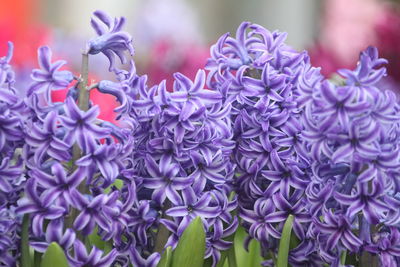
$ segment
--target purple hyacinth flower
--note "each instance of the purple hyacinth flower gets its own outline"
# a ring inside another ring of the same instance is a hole
[[[222,98],[221,94],[217,91],[204,89],[205,81],[205,74],[204,70],[199,70],[196,75],[195,81],[193,82],[185,76],[179,73],[174,74],[175,80],[175,89],[173,93],[171,93],[171,100],[176,102],[183,103],[183,105],[179,117],[179,121],[184,121],[188,119],[195,111],[205,106],[212,104],[218,103]]]
[[[75,201],[73,192],[77,193],[77,189],[78,185],[82,182],[85,177],[84,172],[80,169],[75,170],[71,175],[67,176],[64,169],[62,165],[56,162],[51,168],[52,172],[52,176],[38,169],[34,169],[29,172],[31,179],[34,179],[45,189],[42,194],[41,197],[44,203],[52,203],[55,201],[61,204],[66,207],[70,205],[74,207],[78,206]]]
[[[171,161],[171,157],[169,155],[165,155],[160,158],[159,164],[156,163],[154,159],[150,156],[146,156],[146,164],[147,170],[151,177],[143,179],[143,184],[146,188],[153,189],[152,199],[161,205],[167,197],[173,204],[178,204],[181,202],[181,198],[178,192],[179,191],[190,186],[193,182],[193,177],[178,177],[179,169],[179,165]]]
[[[112,249],[108,254],[103,256],[104,252],[94,246],[91,249],[90,253],[88,254],[85,246],[80,240],[76,240],[74,244],[74,257],[68,252],[68,260],[72,267],[86,267],[84,266],[98,267],[111,266],[113,262],[117,257],[118,253],[116,249]]]
[[[167,210],[166,213],[168,216],[177,217],[183,217],[177,229],[178,236],[180,236],[192,220],[198,216],[202,218],[212,218],[216,217],[219,213],[221,207],[215,206],[209,206],[212,199],[212,195],[207,192],[203,193],[200,197],[196,195],[192,188],[189,187],[182,191],[183,203],[178,204],[174,207]]]
[[[166,84],[165,80],[158,85],[148,88],[146,87],[147,76],[140,76],[138,84],[138,92],[140,96],[138,99],[133,99],[132,102],[135,108],[142,109],[147,116],[153,116],[160,113],[164,108],[168,107],[170,100],[170,93],[166,89]]]
[[[110,63],[109,71],[115,70],[115,54],[119,57],[122,63],[125,64],[127,60],[124,54],[127,50],[131,56],[134,54],[134,49],[132,45],[132,38],[127,32],[121,31],[122,28],[125,23],[125,18],[122,17],[113,19],[108,15],[104,12],[98,10],[93,13],[94,15],[99,21],[93,18],[91,20],[91,24],[93,28],[96,32],[98,36],[90,40],[87,44],[87,54],[95,54],[102,53],[109,59]],[[107,30],[103,25],[107,26]]]
[[[217,264],[220,260],[221,256],[221,251],[227,250],[231,247],[232,243],[231,241],[227,241],[223,239],[234,233],[237,228],[238,223],[236,219],[228,228],[224,230],[222,222],[217,223],[212,225],[213,231],[207,233],[206,242],[206,247],[205,258],[212,257],[213,261],[213,267],[217,266]]]
[[[326,184],[322,184],[318,181],[312,181],[308,186],[306,189],[306,193],[309,207],[310,214],[313,216],[317,216],[321,210],[327,202],[332,196],[334,191],[334,182],[329,180]]]
[[[390,227],[390,233],[388,232],[378,233],[379,238],[376,243],[365,246],[365,250],[371,253],[378,254],[380,259],[381,266],[390,267],[398,267],[398,261],[396,258],[400,257],[400,236],[399,229],[394,227]]]
[[[210,160],[207,160],[206,156],[202,156],[199,152],[191,151],[190,156],[195,167],[195,169],[190,175],[194,180],[192,187],[196,194],[200,194],[204,189],[208,180],[216,184],[223,184],[226,182],[225,178],[224,171],[226,167],[226,162],[220,154],[216,154],[211,157],[210,155]]]
[[[281,235],[279,231],[277,231],[273,225],[274,221],[270,222],[266,220],[267,216],[275,212],[275,206],[272,201],[272,199],[258,198],[254,204],[254,210],[249,210],[242,208],[240,211],[240,217],[244,219],[247,222],[251,224],[249,231],[250,236],[264,242],[267,242],[270,236],[279,239]]]
[[[87,147],[86,155],[85,155],[76,161],[76,165],[83,167],[82,170],[86,169],[88,179],[87,182],[91,183],[96,172],[99,170],[104,180],[102,187],[104,188],[108,186],[113,183],[119,174],[120,166],[118,159],[120,155],[122,159],[122,153],[118,154],[119,152],[114,144],[106,145],[108,144],[96,145],[93,140],[88,140]]]
[[[219,207],[218,214],[217,216],[212,218],[208,218],[208,222],[211,224],[218,223],[226,223],[232,226],[237,218],[232,215],[232,213],[237,207],[237,196],[236,196],[231,200],[228,199],[227,195],[222,192],[217,190],[214,190],[210,192],[213,197],[213,200],[217,205]]]
[[[100,228],[107,232],[109,231],[111,219],[103,212],[103,207],[109,199],[109,195],[100,194],[91,199],[86,196],[81,195],[78,191],[72,191],[72,196],[76,202],[80,213],[76,218],[73,225],[75,230],[81,231],[85,235],[89,235],[93,230],[97,224]]]
[[[216,44],[211,47],[211,54],[212,58],[208,60],[207,64],[207,68],[212,70],[210,75],[212,76],[221,69],[231,69],[236,70],[243,65],[248,65],[253,61],[248,49],[254,42],[259,42],[259,38],[248,38],[247,34],[246,32],[251,22],[242,22],[238,28],[236,32],[236,38],[230,37],[228,33],[220,37]]]
[[[357,122],[351,122],[349,126],[348,134],[334,134],[330,135],[331,139],[338,141],[340,145],[332,155],[332,159],[333,163],[347,162],[352,161],[355,156],[359,157],[361,159],[371,160],[377,157],[379,153],[379,148],[376,147],[376,142],[379,137],[379,127],[376,123],[368,125],[365,127],[361,128]]]
[[[262,42],[254,42],[250,48],[249,51],[255,54],[260,54],[254,62],[254,66],[263,66],[273,59],[275,54],[277,50],[285,46],[284,42],[287,36],[287,33],[274,32],[272,33],[263,27],[257,24],[253,24],[249,27],[253,30],[249,33],[252,36],[260,34],[262,38]]]
[[[362,242],[352,231],[352,227],[350,223],[348,218],[344,215],[340,213],[334,213],[330,210],[328,211],[324,211],[321,218],[323,218],[324,222],[320,222],[317,218],[313,217],[313,222],[316,226],[316,227],[320,232],[328,237],[325,244],[324,249],[327,251],[332,251],[337,245],[340,240],[342,245],[352,252],[357,252],[362,244]]]
[[[0,84],[4,84],[6,83],[10,84],[14,83],[14,75],[15,75],[11,68],[9,64],[12,58],[14,49],[14,46],[12,42],[7,42],[8,48],[6,56],[0,58]],[[0,90],[1,91],[0,95],[2,94],[4,90]]]
[[[353,71],[348,70],[344,69],[338,71],[341,75],[345,77],[348,85],[352,85],[357,88],[361,88],[372,95],[374,95],[380,91],[373,86],[386,75],[386,68],[382,67],[382,65],[387,63],[387,60],[378,57],[378,51],[376,47],[369,47],[360,54],[360,61],[355,70]]]
[[[95,106],[91,107],[88,111],[84,111],[79,108],[73,99],[71,97],[67,98],[65,108],[66,116],[61,117],[62,122],[65,127],[69,129],[69,130],[63,140],[68,144],[72,145],[76,141],[80,147],[83,151],[87,151],[89,147],[88,143],[96,139],[100,139],[106,137],[109,133],[111,129],[99,127],[94,123],[99,113],[99,107]]]
[[[290,198],[286,199],[282,194],[282,192],[276,193],[271,197],[277,209],[275,212],[268,214],[265,218],[266,222],[276,223],[283,222],[287,219],[289,215],[294,215],[293,228],[294,232],[299,239],[302,240],[305,238],[305,232],[304,225],[312,220],[306,209],[302,193],[302,191],[298,190],[293,193]]]
[[[38,183],[37,183],[36,179],[28,179],[25,186],[25,196],[18,201],[18,206],[16,210],[16,214],[30,214],[32,219],[31,223],[32,231],[34,235],[40,237],[43,233],[43,225],[45,219],[53,220],[61,217],[65,215],[66,211],[63,207],[55,205],[52,203],[44,201],[42,196],[39,197],[37,187]]]
[[[32,241],[29,245],[39,252],[44,253],[49,245],[53,242],[58,243],[66,252],[71,248],[74,243],[76,239],[76,233],[71,229],[63,230],[63,219],[57,219],[55,220],[51,220],[48,224],[46,230],[45,237],[45,241]]]
[[[168,130],[172,132],[174,136],[174,140],[175,144],[181,144],[185,136],[185,132],[194,132],[196,128],[195,126],[200,121],[204,120],[204,114],[207,108],[203,107],[192,113],[190,117],[185,120],[180,120],[179,118],[181,115],[181,108],[174,105],[171,105],[166,109],[164,114],[166,119],[166,121],[164,125]]]
[[[118,113],[122,112],[121,113],[125,112],[130,109],[129,108],[129,103],[128,105],[126,94],[123,87],[123,84],[105,80],[101,81],[100,81],[97,87],[98,89],[101,93],[110,94],[116,97],[117,101],[120,102],[120,106],[114,109],[114,112]]]
[[[13,212],[8,208],[0,208],[0,266],[16,266],[17,258],[18,247],[17,245],[19,241],[19,237],[16,232],[19,231],[19,222],[16,217],[14,212]]]
[[[23,132],[20,127],[21,127],[21,121],[19,117],[15,116],[12,115],[9,109],[5,110],[0,116],[0,151],[4,149],[8,142],[18,141],[21,140],[24,135]]]
[[[279,190],[286,197],[288,197],[291,188],[301,189],[305,189],[309,183],[306,179],[305,173],[301,169],[298,163],[293,160],[282,161],[277,151],[274,149],[270,155],[272,166],[271,170],[265,170],[261,171],[262,175],[271,182],[268,187],[265,193],[268,197],[274,193]]]
[[[42,126],[38,123],[34,123],[27,131],[26,142],[31,146],[35,148],[34,153],[34,162],[37,164],[41,164],[46,154],[55,159],[62,161],[68,161],[72,155],[68,152],[70,145],[66,144],[63,140],[57,137],[58,123],[58,117],[55,111],[51,111],[45,117]]]
[[[12,193],[15,189],[15,185],[20,183],[19,182],[21,181],[23,172],[23,161],[20,159],[12,165],[11,164],[12,161],[8,157],[4,157],[1,162],[0,167],[0,192],[8,193]],[[1,202],[0,207],[4,204],[2,203]]]
[[[136,190],[137,190],[135,183],[127,183],[123,185],[126,190],[125,194],[120,191],[116,190],[109,194],[108,200],[105,204],[102,209],[106,217],[110,218],[111,223],[108,232],[102,232],[102,240],[110,240],[112,237],[116,247],[120,246],[123,242],[122,237],[125,232],[126,227],[128,227],[129,223],[132,219],[132,212],[137,202]]]
[[[156,221],[158,214],[156,210],[150,208],[150,200],[142,200],[137,203],[134,208],[130,211],[127,225],[132,228],[132,229],[136,234],[140,243],[146,245],[148,242],[147,231]]]
[[[348,206],[347,212],[348,218],[353,218],[358,212],[362,211],[363,216],[365,217],[370,224],[378,224],[383,217],[388,208],[387,208],[385,203],[378,199],[383,197],[384,193],[383,187],[378,180],[374,180],[372,184],[357,182],[357,194],[347,195],[337,192],[334,193],[335,199],[340,203],[344,205]]]
[[[71,72],[65,70],[61,71],[59,69],[67,63],[62,60],[57,61],[53,63],[51,61],[52,53],[49,47],[43,46],[38,49],[38,59],[39,65],[42,69],[34,69],[32,72],[31,77],[35,82],[32,84],[27,93],[28,97],[35,93],[43,93],[47,103],[51,103],[51,90],[63,89],[67,87],[73,79],[73,76]]]
[[[129,256],[131,260],[132,264],[134,264],[134,266],[147,267],[156,267],[161,257],[159,253],[153,253],[149,256],[146,258],[142,257],[138,251],[135,246],[135,244],[134,244],[130,246],[129,251]]]
[[[356,92],[355,90],[352,90],[346,87],[334,87],[327,81],[322,83],[320,91],[322,100],[317,100],[321,102],[322,108],[317,112],[324,115],[328,115],[321,124],[321,128],[333,127],[337,121],[338,121],[343,129],[348,129],[350,122],[350,117],[353,117],[361,113],[366,111],[371,105],[366,101],[354,101]]]
[[[257,92],[255,95],[261,97],[260,101],[263,101],[264,104],[268,106],[269,102],[272,101],[278,102],[282,102],[284,99],[280,94],[287,85],[285,81],[285,75],[279,74],[278,71],[273,68],[270,64],[266,64],[263,69],[261,75],[261,80],[256,79],[249,77],[243,77],[244,82],[244,86],[249,90],[253,91],[254,93]]]

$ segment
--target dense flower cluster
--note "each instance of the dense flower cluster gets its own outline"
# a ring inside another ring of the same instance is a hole
[[[18,216],[15,210],[19,196],[23,188],[24,179],[23,170],[24,163],[21,158],[21,149],[24,143],[23,142],[24,135],[22,130],[23,126],[21,118],[22,106],[21,100],[18,98],[14,84],[14,72],[9,64],[13,54],[13,44],[8,42],[8,54],[0,59],[0,121],[0,266],[14,266],[18,253],[19,236],[20,226]]]
[[[236,207],[236,198],[230,199],[234,167],[229,158],[234,145],[229,117],[230,106],[222,106],[222,95],[217,91],[205,89],[205,72],[201,69],[193,82],[178,72],[175,76],[173,92],[168,91],[164,82],[152,87],[146,86],[147,76],[129,77],[120,84],[125,84],[128,110],[121,116],[131,122],[135,144],[128,173],[136,183],[139,204],[145,206],[148,214],[144,214],[143,222],[135,226],[131,232],[137,232],[137,250],[146,252],[159,237],[149,237],[149,229],[163,225],[172,232],[165,246],[175,247],[183,231],[194,218],[198,216],[202,218],[207,234],[207,248],[206,257],[212,257],[215,265],[220,257],[220,251],[230,248],[230,243],[223,239],[235,231],[238,223],[237,218],[230,214]]]
[[[305,191],[310,180],[310,172],[311,166],[301,134],[303,126],[300,122],[302,111],[299,103],[307,101],[307,98],[302,99],[301,91],[309,92],[317,88],[322,78],[319,74],[319,70],[311,67],[306,52],[297,52],[284,44],[286,34],[278,32],[270,32],[260,26],[245,22],[237,29],[236,38],[225,35],[211,49],[212,56],[207,65],[210,72],[208,83],[210,87],[218,89],[224,97],[224,105],[232,105],[231,117],[234,137],[236,144],[232,157],[237,166],[235,183],[239,201],[239,214],[248,230],[250,237],[260,241],[265,251],[276,253],[283,225],[289,214],[295,215],[294,232],[299,240],[305,239],[308,224],[311,220],[304,199]],[[265,264],[273,264],[269,259]]]
[[[399,183],[398,176],[400,164],[399,153],[399,125],[400,114],[394,93],[380,90],[375,86],[385,74],[385,68],[381,66],[387,60],[379,59],[376,48],[369,48],[360,54],[360,61],[355,71],[343,70],[338,72],[346,79],[345,84],[336,86],[326,80],[318,90],[314,90],[309,101],[305,106],[304,119],[305,130],[303,135],[311,155],[313,173],[312,180],[307,189],[307,197],[313,217],[312,232],[319,241],[318,246],[322,253],[322,258],[327,262],[334,262],[343,250],[361,254],[364,250],[379,255],[382,266],[398,266],[399,244],[387,243],[389,239],[397,240],[399,220]]]
[[[103,80],[87,87],[68,70],[60,70],[65,61],[52,62],[50,47],[41,47],[38,51],[40,69],[32,70],[33,82],[24,97],[19,97],[14,86],[14,75],[9,64],[12,53],[12,44],[7,56],[0,60],[0,266],[15,266],[20,253],[18,247],[22,217],[29,221],[29,246],[42,254],[53,241],[62,247],[71,266],[156,266],[164,249],[170,246],[175,249],[184,231],[194,218],[201,217],[206,235],[206,257],[214,267],[232,244],[231,238],[240,223],[247,231],[250,238],[260,242],[265,266],[273,266],[285,221],[289,215],[294,216],[292,242],[288,260],[292,266],[341,266],[344,253],[362,258],[365,253],[378,257],[383,267],[399,265],[400,186],[399,175],[400,108],[393,94],[379,90],[376,83],[386,74],[376,49],[370,48],[362,53],[357,69],[339,71],[345,79],[339,86],[323,79],[318,69],[311,66],[307,52],[298,52],[283,43],[287,34],[269,31],[258,25],[245,22],[240,25],[235,38],[225,34],[212,47],[206,70],[199,70],[193,81],[180,73],[175,73],[173,87],[168,89],[165,81],[148,87],[146,75],[138,75],[133,60],[126,56],[134,54],[130,34],[121,31],[125,19],[113,19],[97,10],[92,25],[98,36],[89,41],[84,56],[102,53],[108,57],[115,81]],[[118,115],[115,123],[99,120],[99,107],[89,102],[83,109],[79,93],[93,88],[116,97],[120,105],[114,110]],[[52,102],[51,91],[70,87],[65,102]],[[114,60],[116,54],[123,63],[130,63],[130,70],[116,68]]]

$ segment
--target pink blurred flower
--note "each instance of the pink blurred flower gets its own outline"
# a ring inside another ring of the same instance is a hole
[[[174,42],[166,40],[159,40],[153,47],[151,51],[150,58],[145,72],[149,74],[150,83],[156,84],[165,79],[167,80],[167,89],[171,90],[173,83],[173,78],[172,74],[176,72],[180,72],[191,79],[194,79],[196,73],[199,68],[203,68],[209,55],[209,50],[195,43],[182,43],[178,44]]]
[[[320,30],[320,35],[316,46],[311,51],[312,61],[315,66],[323,66],[324,74],[328,75],[340,68],[351,68],[355,66],[360,52],[370,45],[377,45],[377,40],[375,30],[375,26],[377,22],[384,10],[384,5],[377,0],[326,0],[324,6],[322,26]]]

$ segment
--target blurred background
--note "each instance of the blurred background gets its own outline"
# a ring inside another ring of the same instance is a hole
[[[266,0],[205,0],[199,1],[189,0],[0,0],[0,55],[6,54],[6,41],[11,40],[15,45],[15,51],[12,63],[22,73],[36,66],[36,52],[39,45],[48,44],[53,50],[54,57],[66,59],[72,69],[79,70],[80,58],[80,49],[84,47],[86,41],[94,35],[89,23],[91,14],[95,9],[102,9],[114,16],[123,16],[127,18],[126,30],[132,34],[136,51],[135,59],[139,73],[147,73],[151,83],[157,83],[163,79],[167,79],[167,84],[171,83],[171,74],[180,71],[192,78],[197,69],[203,66],[209,54],[209,48],[224,32],[230,32],[234,35],[237,27],[244,20],[259,24],[269,29],[289,32],[287,43],[297,49],[308,49],[314,65],[323,67],[323,73],[329,77],[339,68],[354,68],[360,51],[370,45],[376,45],[380,50],[382,56],[390,59],[389,70],[391,84],[395,87],[400,80],[400,15],[397,2],[380,0]],[[98,55],[90,63],[97,67],[92,69],[94,77],[107,69],[105,59]]]

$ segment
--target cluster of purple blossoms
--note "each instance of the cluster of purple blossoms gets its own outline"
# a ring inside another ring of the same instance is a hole
[[[14,206],[6,205],[1,217],[8,235],[1,235],[5,240],[1,252],[7,253],[7,265],[15,265],[11,262],[17,255],[16,229],[24,216],[29,216],[29,244],[37,252],[44,253],[51,242],[57,242],[63,249],[71,266],[108,266],[114,264],[125,266],[131,263],[137,266],[155,266],[160,258],[160,251],[169,246],[175,248],[182,233],[195,217],[201,217],[206,233],[206,258],[210,258],[215,267],[221,256],[220,252],[229,248],[232,244],[225,239],[234,233],[239,219],[231,214],[237,205],[236,197],[232,196],[235,165],[229,160],[235,144],[232,140],[233,134],[229,114],[232,107],[223,104],[223,96],[217,91],[205,88],[206,72],[200,69],[194,82],[179,73],[175,74],[175,86],[168,91],[164,82],[152,87],[146,86],[147,77],[137,75],[133,61],[130,70],[117,69],[114,65],[114,55],[118,55],[123,63],[127,62],[126,52],[133,54],[131,38],[126,32],[120,32],[125,19],[112,19],[98,10],[94,15],[111,30],[107,33],[98,21],[92,19],[92,25],[99,36],[89,40],[86,53],[91,54],[103,53],[110,59],[110,70],[116,74],[116,81],[101,81],[95,85],[100,92],[114,95],[121,104],[115,110],[118,114],[118,124],[98,120],[99,108],[89,103],[88,110],[81,110],[77,92],[82,86],[82,79],[78,79],[69,71],[59,69],[66,61],[52,62],[50,48],[42,47],[38,49],[39,68],[32,71],[33,82],[20,104],[12,94],[12,86],[7,87],[10,92],[2,93],[4,109],[9,109],[8,121],[1,124],[4,151],[8,153],[1,165],[7,178],[2,178],[2,188],[6,193],[15,195],[15,199],[5,196]],[[69,87],[66,101],[53,103],[51,99],[51,91]],[[7,151],[14,151],[22,136],[26,140],[20,144],[21,160],[17,160]],[[104,247],[112,247],[108,251],[90,242],[92,235],[99,236]],[[23,123],[13,117],[14,106],[19,108],[24,119]],[[164,237],[156,231],[163,226],[172,233]],[[18,225],[13,218],[7,218],[18,213]],[[85,244],[94,246],[91,251],[87,251]],[[3,77],[14,77],[8,74]],[[23,171],[22,162],[26,165]]]
[[[123,238],[124,234],[130,234],[128,226],[138,224],[134,215],[144,209],[137,199],[136,182],[124,176],[123,172],[129,165],[129,158],[132,153],[133,145],[131,131],[98,119],[99,108],[89,103],[88,111],[81,110],[76,102],[79,81],[72,85],[65,101],[53,103],[50,96],[51,91],[67,87],[75,78],[70,71],[58,69],[66,63],[62,61],[51,62],[51,50],[47,47],[41,47],[38,51],[40,69],[34,69],[31,76],[34,81],[23,100],[23,113],[25,119],[23,127],[25,142],[22,148],[21,156],[25,165],[26,184],[22,198],[13,187],[13,193],[19,195],[17,207],[11,210],[21,216],[29,216],[30,225],[29,234],[30,246],[39,253],[43,253],[51,242],[56,242],[63,248],[71,266],[108,266],[115,262],[129,262],[129,258],[135,258],[130,249],[134,241],[131,237]],[[89,244],[91,235],[99,235],[104,245],[112,247],[110,251],[102,250],[95,246],[88,252],[84,244]],[[6,166],[3,171],[17,184],[16,172]],[[97,11],[96,16],[102,18],[109,18],[104,14]],[[114,30],[120,30],[123,20],[121,20]],[[114,47],[105,45],[105,53]],[[4,128],[7,138],[12,131]],[[103,43],[94,38],[90,43]],[[2,125],[13,127],[12,123]],[[123,186],[115,186],[119,181]],[[5,158],[5,165],[9,160]]]
[[[22,130],[23,126],[22,121],[20,116],[23,105],[17,95],[14,85],[14,72],[9,64],[13,54],[13,45],[10,41],[8,44],[8,54],[0,59],[0,149],[0,266],[14,266],[18,255],[19,247],[19,241],[20,221],[15,211],[20,194],[23,190],[24,179],[23,170],[23,162],[21,158],[21,151],[24,143],[23,142],[24,135]]]
[[[236,198],[231,195],[233,188],[234,164],[229,160],[235,144],[232,140],[231,122],[228,115],[231,107],[222,103],[223,96],[217,91],[205,88],[206,75],[204,70],[199,70],[194,81],[179,73],[174,74],[175,81],[172,90],[167,90],[165,81],[152,87],[146,86],[147,76],[122,75],[119,86],[110,82],[104,84],[104,90],[112,91],[111,87],[121,88],[125,95],[115,97],[126,99],[121,117],[132,129],[134,144],[133,152],[130,159],[130,166],[125,173],[136,182],[138,202],[146,208],[146,213],[137,214],[143,218],[133,227],[131,232],[136,232],[136,249],[142,256],[149,255],[151,251],[161,245],[161,249],[169,246],[175,248],[182,233],[195,217],[201,217],[206,233],[206,258],[211,258],[215,267],[221,256],[220,252],[229,248],[231,244],[226,238],[234,233],[238,224],[237,217],[230,213],[237,208]],[[152,233],[151,229],[160,228],[161,224],[171,232],[165,244],[159,244],[161,237]]]
[[[377,83],[387,73],[383,65],[387,61],[379,58],[377,49],[371,47],[361,53],[359,63],[354,71],[340,69],[339,73],[346,79],[343,84],[335,85],[326,80],[311,92],[301,91],[302,96],[307,99],[304,103],[303,123],[305,127],[302,136],[306,142],[310,156],[312,171],[311,181],[306,190],[306,194],[310,213],[313,219],[310,229],[310,239],[318,240],[316,249],[321,251],[321,257],[325,262],[335,263],[343,252],[352,253],[362,257],[363,253],[368,252],[378,257],[382,266],[398,266],[400,262],[400,244],[396,243],[400,224],[400,193],[399,174],[400,168],[399,148],[400,142],[399,135],[400,107],[393,92],[378,90]]]
[[[234,184],[238,197],[239,215],[251,238],[261,241],[266,265],[274,264],[271,255],[276,253],[284,222],[290,214],[294,216],[293,230],[297,245],[290,251],[289,262],[294,266],[320,266],[325,263],[335,266],[340,264],[340,256],[344,253],[352,253],[360,258],[364,251],[378,256],[384,266],[397,266],[400,246],[394,242],[398,239],[399,213],[399,185],[398,174],[400,163],[398,148],[399,121],[400,117],[399,108],[393,93],[380,91],[375,84],[386,74],[382,66],[386,61],[379,58],[376,49],[370,48],[361,54],[359,65],[354,71],[343,70],[339,72],[345,79],[345,84],[336,86],[322,77],[318,69],[311,66],[306,52],[296,52],[284,44],[285,34],[277,32],[271,33],[262,27],[245,22],[239,28],[235,38],[224,34],[212,48],[207,67],[210,71],[207,81],[209,87],[221,92],[225,106],[231,106],[230,116],[235,144],[231,160],[236,164]]]
[[[304,197],[306,189],[311,180],[311,165],[301,133],[303,129],[301,122],[302,112],[298,102],[302,91],[313,90],[322,80],[318,69],[311,67],[308,55],[304,52],[297,52],[284,44],[286,34],[278,32],[270,32],[258,25],[245,22],[239,26],[235,38],[225,34],[211,49],[211,56],[206,67],[210,70],[208,85],[222,93],[225,106],[231,106],[230,118],[232,122],[233,136],[235,143],[232,159],[236,165],[235,174],[235,186],[239,204],[239,216],[243,219],[242,223],[248,231],[250,237],[260,241],[264,258],[269,259],[264,262],[265,266],[273,264],[270,254],[276,253],[283,226],[289,214],[294,216],[294,233],[299,240],[304,240],[311,220]],[[303,254],[297,257],[292,253],[291,263],[295,264]],[[295,266],[304,266],[302,262]]]
[[[9,64],[12,54],[11,43],[7,56],[0,59],[0,241],[0,266],[15,266],[18,257],[22,217],[29,218],[29,244],[36,252],[43,253],[52,242],[57,242],[63,249],[71,266],[156,266],[164,249],[176,247],[183,232],[194,218],[201,217],[206,235],[206,258],[214,267],[221,260],[221,252],[230,249],[232,237],[240,223],[247,231],[250,238],[260,242],[265,266],[273,266],[285,221],[291,214],[294,218],[289,263],[293,266],[344,266],[341,260],[346,253],[362,261],[366,252],[380,261],[382,266],[398,266],[400,262],[400,151],[400,108],[393,93],[380,91],[376,83],[385,75],[384,60],[379,58],[376,49],[370,48],[362,53],[357,69],[340,71],[346,82],[336,85],[324,79],[317,68],[312,67],[307,52],[297,52],[283,43],[287,34],[269,31],[258,25],[245,22],[240,25],[234,38],[225,33],[212,48],[205,70],[199,70],[193,81],[179,73],[175,74],[173,88],[166,88],[165,81],[151,87],[147,85],[147,75],[137,75],[134,61],[126,55],[133,55],[132,37],[121,30],[125,18],[113,19],[101,11],[95,11],[92,25],[98,36],[88,41],[84,56],[101,53],[108,57],[115,81],[104,80],[89,87],[67,70],[60,70],[66,61],[52,62],[50,48],[42,47],[38,49],[39,68],[32,71],[32,83],[22,99],[14,87],[14,74]],[[120,104],[114,111],[118,114],[116,124],[98,119],[99,109],[90,102],[82,109],[81,89],[86,90],[97,88],[100,92],[113,95]],[[51,91],[71,86],[64,102],[51,102]],[[130,62],[130,70],[115,67],[115,55],[124,63]]]

